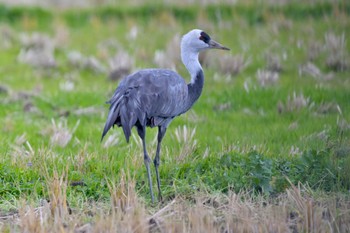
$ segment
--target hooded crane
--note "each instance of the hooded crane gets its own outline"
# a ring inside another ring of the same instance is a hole
[[[199,52],[209,49],[215,49],[230,50],[210,38],[208,34],[203,31],[195,28],[183,36],[181,42],[181,58],[183,63],[191,75],[191,81],[187,84],[185,80],[177,73],[171,70],[163,69],[146,69],[140,70],[124,78],[120,83],[111,99],[106,103],[110,104],[109,112],[102,135],[101,141],[110,128],[115,125],[122,127],[127,143],[131,135],[131,129],[135,126],[142,141],[144,157],[144,163],[147,171],[149,186],[152,202],[154,202],[150,169],[150,158],[147,152],[145,139],[146,133],[146,127],[158,127],[157,145],[156,154],[153,162],[155,167],[158,191],[158,199],[162,199],[160,184],[160,180],[158,168],[160,163],[160,153],[161,143],[164,136],[169,125],[174,118],[188,111],[201,95],[204,83],[204,76],[203,71],[198,59]]]

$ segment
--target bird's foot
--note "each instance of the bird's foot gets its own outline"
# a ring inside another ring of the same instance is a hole
[[[160,192],[158,195],[158,200],[159,202],[163,202],[163,198]]]

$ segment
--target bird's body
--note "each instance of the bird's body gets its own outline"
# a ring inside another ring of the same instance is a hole
[[[113,125],[122,126],[127,142],[131,134],[131,129],[135,126],[143,143],[144,155],[144,159],[147,170],[152,200],[154,200],[152,186],[149,164],[150,160],[146,148],[145,137],[146,127],[158,127],[158,144],[154,163],[156,170],[159,198],[161,198],[160,187],[160,182],[158,169],[159,163],[160,145],[169,124],[174,118],[188,111],[199,97],[202,91],[204,83],[204,76],[201,65],[198,60],[198,55],[201,50],[212,48],[229,50],[211,39],[204,31],[196,29],[186,34],[183,38],[181,44],[181,54],[182,60],[191,75],[191,82],[187,84],[185,80],[180,75],[173,71],[165,69],[144,69],[136,72],[124,78],[120,83],[113,96],[108,102],[111,105],[102,136],[102,139]]]
[[[110,111],[107,121],[109,123],[104,131],[104,135],[112,125],[115,124],[123,127],[124,133],[127,141],[129,140],[131,129],[136,123],[152,127],[169,124],[173,118],[187,111],[188,105],[188,88],[185,80],[174,71],[163,69],[145,69],[130,75],[123,79],[109,102],[111,105],[110,109],[114,111]],[[119,108],[120,105],[119,114],[115,114],[115,109]],[[120,106],[125,105],[125,107]]]

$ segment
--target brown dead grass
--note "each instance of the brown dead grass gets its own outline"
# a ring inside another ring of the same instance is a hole
[[[301,185],[288,188],[285,193],[275,197],[265,197],[253,195],[247,192],[222,194],[209,194],[199,193],[189,198],[177,197],[172,200],[152,207],[145,203],[137,194],[135,190],[135,180],[121,171],[121,178],[118,182],[107,180],[111,196],[109,203],[85,203],[83,209],[69,209],[66,192],[67,184],[67,177],[64,171],[61,175],[55,171],[52,177],[47,177],[47,186],[50,200],[44,201],[42,205],[38,207],[25,201],[21,202],[18,213],[0,216],[0,230],[8,232],[141,232],[260,232],[350,232],[350,199],[339,195],[324,195],[314,193],[306,186]]]

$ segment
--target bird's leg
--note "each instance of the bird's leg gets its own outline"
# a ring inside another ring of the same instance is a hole
[[[167,128],[165,127],[159,126],[158,129],[158,140],[156,154],[154,161],[154,163],[156,174],[157,182],[158,192],[158,196],[160,202],[162,199],[161,191],[160,186],[160,180],[158,168],[160,163],[160,152],[161,142],[165,134]]]
[[[152,186],[152,182],[150,170],[150,157],[149,157],[147,152],[146,147],[145,139],[142,139],[144,152],[144,162],[146,167],[148,178],[150,191],[151,195],[152,203],[154,203],[154,198]]]
[[[152,203],[154,203],[154,198],[152,186],[152,183],[150,169],[150,161],[151,161],[149,156],[147,152],[145,138],[145,127],[139,126],[141,127],[137,127],[138,133],[140,137],[142,140],[144,156],[144,163],[146,167],[148,178],[149,186],[151,195]]]

